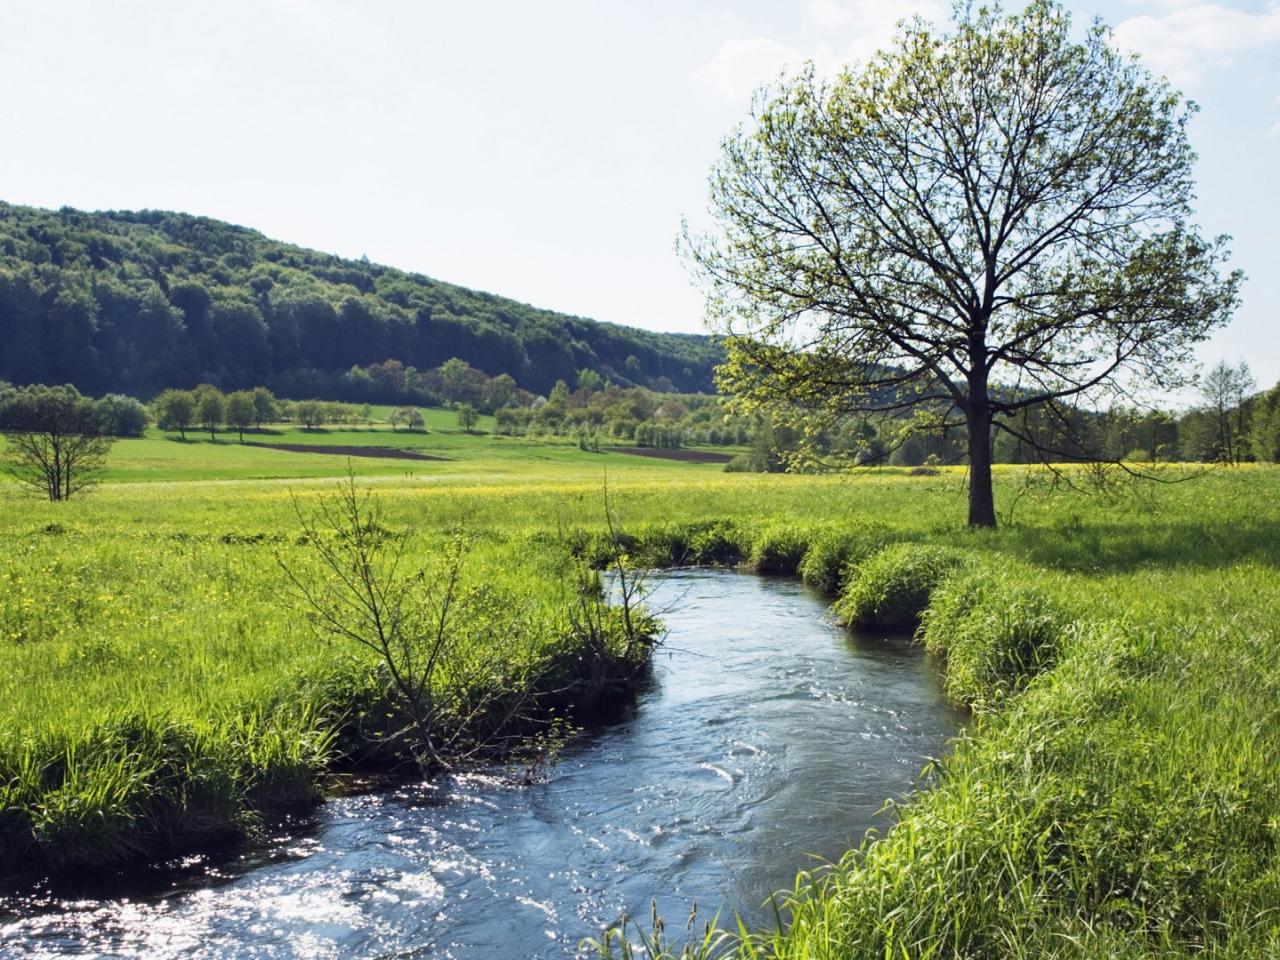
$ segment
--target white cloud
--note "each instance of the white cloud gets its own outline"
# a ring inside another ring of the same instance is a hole
[[[1159,15],[1143,14],[1128,18],[1116,26],[1115,35],[1118,46],[1139,53],[1148,67],[1165,75],[1176,85],[1193,86],[1200,82],[1211,68],[1230,65],[1235,54],[1280,42],[1280,4],[1272,3],[1264,13],[1250,13],[1225,7],[1215,3],[1171,4],[1169,12]]]
[[[843,58],[846,61],[866,59],[883,47],[893,38],[898,22],[919,16],[928,21],[938,22],[947,19],[947,6],[939,0],[812,0],[807,6],[808,19],[816,26],[825,30],[840,30],[851,37]]]
[[[773,39],[764,37],[732,38],[724,41],[711,59],[693,71],[693,79],[725,99],[735,100],[744,99],[757,87],[774,78],[785,68],[798,67],[807,58],[796,49]]]
[[[887,44],[894,34],[898,22],[918,15],[939,22],[947,17],[947,9],[942,0],[809,0],[800,32],[822,35],[825,39],[805,51],[771,37],[739,37],[725,40],[710,59],[692,72],[695,81],[726,99],[745,100],[756,88],[775,78],[783,68],[795,68],[811,60],[820,71],[830,73],[849,61],[864,60]]]

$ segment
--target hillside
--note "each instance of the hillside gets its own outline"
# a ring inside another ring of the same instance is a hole
[[[561,378],[571,383],[584,367],[620,383],[709,392],[720,349],[709,336],[649,332],[562,314],[368,262],[345,259],[269,239],[256,231],[203,217],[161,211],[117,212],[52,211],[0,203],[0,381],[70,383],[87,392],[121,391],[145,395],[166,387],[208,382],[229,389],[265,384],[288,396],[324,393],[332,378],[351,367],[393,359],[424,370],[456,356],[494,376],[506,372],[529,390],[545,393]]]

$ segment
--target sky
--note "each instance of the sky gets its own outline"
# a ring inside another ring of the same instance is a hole
[[[696,225],[706,217],[707,177],[723,137],[746,116],[750,93],[783,69],[811,60],[823,71],[863,58],[886,42],[904,14],[944,21],[951,6],[944,0],[653,0],[649,2],[357,0],[0,0],[0,200],[52,208],[181,210],[242,224],[276,239],[394,266],[549,308],[654,330],[703,331],[702,297],[675,248],[682,217]],[[1261,388],[1280,380],[1280,1],[1068,0],[1080,27],[1097,15],[1115,28],[1115,39],[1201,105],[1190,132],[1199,156],[1197,218],[1206,235],[1232,234],[1233,265],[1249,275],[1233,322],[1199,351],[1203,362],[1247,360]]]

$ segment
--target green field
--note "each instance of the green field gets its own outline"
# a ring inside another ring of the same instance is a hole
[[[309,431],[294,424],[278,424],[246,432],[242,444],[234,433],[221,432],[214,440],[196,430],[188,430],[185,440],[152,427],[143,438],[116,440],[109,454],[105,479],[113,483],[206,480],[294,479],[335,476],[344,470],[347,457],[341,454],[273,450],[270,445],[391,448],[441,458],[437,461],[364,457],[357,462],[361,476],[411,477],[426,480],[469,475],[473,478],[517,477],[541,465],[561,470],[567,467],[600,473],[616,467],[645,470],[663,469],[663,461],[624,454],[580,450],[577,439],[551,436],[532,438],[492,435],[492,418],[481,416],[473,434],[459,430],[454,412],[441,409],[423,409],[426,431],[390,430],[384,421],[389,408],[375,406],[372,426],[328,427]],[[735,453],[739,448],[715,447],[706,450],[722,454]],[[0,437],[0,455],[5,443]]]
[[[1121,485],[1102,498],[1027,490],[1023,468],[998,469],[997,506],[1011,521],[994,532],[966,529],[962,471],[920,477],[889,469],[828,476],[726,474],[717,466],[583,452],[571,441],[466,435],[437,412],[422,435],[359,428],[311,432],[283,428],[247,439],[278,443],[411,447],[445,460],[350,459],[359,483],[378,493],[390,532],[409,539],[411,561],[431,570],[451,532],[464,527],[474,541],[462,575],[473,596],[518,612],[525,643],[517,658],[531,683],[573,659],[574,556],[599,559],[605,486],[634,564],[741,563],[763,571],[798,573],[842,596],[835,609],[855,622],[923,623],[922,640],[946,656],[948,692],[976,715],[968,735],[951,749],[930,789],[899,808],[899,823],[826,874],[801,879],[783,914],[788,929],[733,945],[742,955],[800,957],[1268,956],[1280,954],[1280,577],[1280,471],[1262,466],[1214,471],[1186,483]],[[316,800],[362,746],[359,717],[385,706],[385,679],[364,652],[317,638],[291,595],[280,561],[302,570],[314,559],[300,524],[348,467],[347,457],[153,436],[116,443],[105,483],[84,500],[48,505],[0,485],[0,651],[0,847],[38,865],[103,865],[222,835],[251,836],[263,813]]]

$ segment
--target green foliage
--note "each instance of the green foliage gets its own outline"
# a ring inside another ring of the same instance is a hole
[[[216,432],[226,420],[226,397],[219,389],[209,384],[200,384],[193,392],[195,422],[209,433],[211,440],[216,438]]]
[[[852,568],[842,595],[833,608],[842,622],[858,628],[909,629],[917,626],[935,591],[953,574],[970,562],[966,554],[949,547],[925,544],[900,543],[888,546]]]
[[[298,401],[294,408],[294,415],[297,420],[306,430],[315,430],[324,424],[327,418],[326,405],[316,400]]]
[[[254,392],[250,390],[235,391],[226,397],[225,406],[225,420],[228,427],[236,431],[243,442],[243,431],[256,422],[258,415]]]
[[[1280,463],[1280,383],[1269,391],[1256,399],[1249,428],[1249,441],[1253,455],[1257,460],[1269,463]]]
[[[709,315],[726,340],[726,362],[717,368],[717,381],[740,412],[806,421],[797,460],[817,459],[816,428],[853,416],[900,416],[909,408],[964,434],[970,471],[968,522],[977,528],[997,525],[990,460],[993,429],[1054,460],[1083,446],[1069,431],[1074,405],[1096,406],[1101,398],[1128,394],[1127,372],[1140,372],[1147,384],[1168,392],[1193,382],[1194,346],[1229,320],[1243,275],[1227,271],[1226,238],[1203,239],[1194,224],[1193,154],[1187,131],[1195,106],[1119,49],[1100,22],[1078,32],[1061,2],[1035,0],[1023,10],[960,3],[948,24],[905,20],[887,48],[831,78],[810,64],[759,91],[748,119],[726,137],[710,180],[712,231],[684,246],[706,289]],[[861,463],[881,462],[888,450],[873,437],[856,455]],[[1051,424],[1048,432],[1025,429],[1028,417]]]
[[[118,394],[108,394],[94,402],[100,420],[103,432],[113,437],[142,437],[150,420],[147,408],[135,398]]]
[[[4,431],[6,451],[2,462],[8,474],[26,489],[52,501],[63,501],[88,490],[100,480],[114,438],[107,434],[102,408],[70,386],[54,387],[35,386],[15,390],[8,388],[0,391],[0,430]]]

